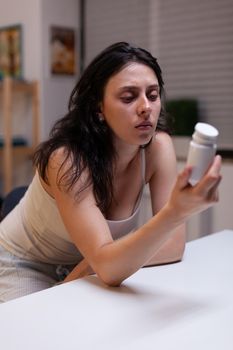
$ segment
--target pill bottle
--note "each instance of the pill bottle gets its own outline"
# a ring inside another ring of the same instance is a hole
[[[192,186],[196,185],[208,169],[210,165],[213,161],[216,151],[217,147],[217,138],[219,133],[217,129],[211,125],[204,123],[199,122],[195,126],[195,130],[192,136],[192,140],[190,142],[189,150],[187,160],[187,165],[192,166],[192,172],[190,177],[189,182]]]

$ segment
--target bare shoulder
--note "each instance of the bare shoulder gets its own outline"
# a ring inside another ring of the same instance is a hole
[[[71,166],[71,160],[68,153],[67,149],[65,147],[61,147],[57,149],[51,154],[51,155],[49,159],[48,168],[48,170],[55,169],[59,169],[63,166],[67,167],[66,168]]]
[[[155,134],[150,145],[146,149],[147,178],[147,182],[149,182],[151,178],[154,174],[164,170],[174,169],[176,166],[176,157],[173,142],[171,136],[164,132],[160,131]]]
[[[81,191],[82,195],[79,196],[80,198],[84,196],[84,194],[91,193],[93,187],[85,185],[89,182],[89,173],[87,169],[83,170],[77,181],[76,180],[72,186],[70,186],[70,181],[73,175],[73,160],[72,156],[65,147],[61,147],[54,151],[51,155],[48,163],[47,172],[47,185],[42,179],[42,184],[43,186],[49,194],[56,198],[57,194],[62,192],[72,198],[75,198],[75,194],[79,192],[83,188],[89,188],[85,191]]]
[[[58,178],[58,172],[61,168],[61,166],[65,164],[65,160],[67,159],[67,155],[68,155],[64,147],[55,150],[51,155],[48,162],[46,169],[46,176],[44,179],[39,175],[40,181],[44,189],[48,192],[50,196],[54,197],[53,191],[52,189],[54,182],[55,178],[56,179],[55,183],[57,182]]]
[[[66,147],[63,147],[56,149],[51,155],[48,162],[46,170],[46,181],[44,181],[41,177],[40,179],[43,186],[51,195],[51,188],[53,184],[59,182],[59,177],[60,179],[63,173],[71,166],[71,162],[68,158],[68,153],[65,148]]]

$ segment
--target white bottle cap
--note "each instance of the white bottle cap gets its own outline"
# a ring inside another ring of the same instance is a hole
[[[199,143],[210,144],[215,143],[218,135],[219,135],[219,133],[217,129],[211,125],[206,123],[204,123],[198,122],[195,127],[195,131],[193,135],[193,139],[197,142]]]

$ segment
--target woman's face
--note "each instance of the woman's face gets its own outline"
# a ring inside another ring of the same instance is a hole
[[[103,117],[113,132],[116,142],[121,142],[133,145],[143,145],[149,142],[155,131],[161,108],[161,102],[159,92],[159,87],[158,80],[153,70],[149,67],[140,63],[133,62],[126,66],[119,72],[110,78],[105,87],[103,100],[101,104],[101,110]]]

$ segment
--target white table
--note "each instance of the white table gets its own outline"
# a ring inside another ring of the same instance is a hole
[[[105,286],[94,276],[75,281],[5,303],[0,306],[0,346],[2,350],[50,350],[107,349],[144,350],[151,349],[166,350],[171,349],[184,350],[233,350],[233,231],[227,230],[188,243],[183,262],[159,267],[147,268],[142,269],[126,280],[120,288],[110,288]]]

